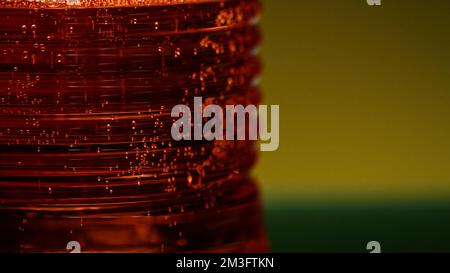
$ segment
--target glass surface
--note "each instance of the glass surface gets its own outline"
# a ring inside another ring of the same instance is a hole
[[[173,119],[170,114],[172,107],[178,104],[192,104],[194,96],[202,96],[205,104],[214,103],[219,105],[245,103],[259,104],[260,96],[255,80],[261,71],[256,49],[260,39],[257,23],[260,11],[259,1],[253,0],[203,1],[71,1],[0,1],[0,8],[0,228],[0,251],[65,252],[68,241],[79,241],[83,252],[260,251],[268,250],[261,219],[257,187],[248,172],[258,158],[252,142],[204,141],[172,141],[170,134]]]

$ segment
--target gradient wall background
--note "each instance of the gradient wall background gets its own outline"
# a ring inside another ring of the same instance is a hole
[[[280,149],[276,152],[263,153],[256,174],[261,182],[267,214],[268,228],[274,251],[352,251],[364,252],[367,241],[379,240],[384,251],[450,251],[450,0],[382,0],[382,7],[369,7],[365,0],[265,0],[262,26],[265,37],[262,52],[265,68],[263,87],[266,104],[279,104],[281,113]]]

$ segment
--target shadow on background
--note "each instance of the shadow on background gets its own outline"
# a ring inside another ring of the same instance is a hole
[[[366,248],[367,243],[371,241],[379,241],[383,252],[450,252],[450,204],[446,203],[424,204],[400,203],[380,204],[331,203],[283,204],[268,204],[266,210],[267,226],[272,244],[273,252],[354,252],[358,253],[369,252]]]

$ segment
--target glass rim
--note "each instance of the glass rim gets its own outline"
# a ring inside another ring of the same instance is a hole
[[[0,0],[0,9],[5,8],[17,9],[21,8],[28,9],[51,8],[55,9],[90,8],[119,8],[142,7],[147,7],[170,6],[192,4],[200,4],[224,2],[238,1],[240,0]]]

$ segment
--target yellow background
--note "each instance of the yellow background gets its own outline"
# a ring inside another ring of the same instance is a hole
[[[262,186],[263,195],[267,200],[348,199],[449,199],[450,190],[450,1],[428,0],[382,0],[382,7],[369,7],[364,0],[305,0],[265,0],[262,24],[264,36],[262,55],[265,67],[262,86],[265,96],[265,104],[280,104],[280,147],[278,151],[262,153],[256,173]]]

